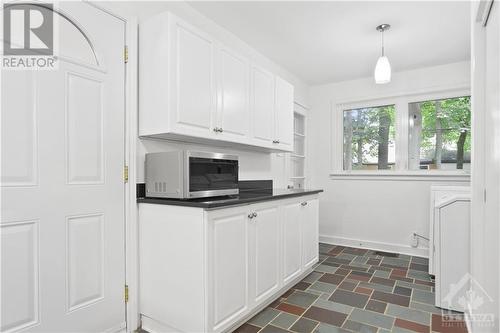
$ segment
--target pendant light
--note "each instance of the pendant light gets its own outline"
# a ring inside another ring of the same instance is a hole
[[[382,53],[377,62],[374,72],[375,84],[388,84],[391,80],[391,67],[388,59],[384,53],[384,32],[390,28],[390,24],[382,24],[378,26],[377,25],[376,30],[382,33]]]

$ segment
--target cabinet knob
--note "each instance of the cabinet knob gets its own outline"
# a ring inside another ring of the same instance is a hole
[[[248,218],[251,219],[253,219],[254,218],[253,213],[249,213],[251,214],[248,214]]]
[[[302,202],[301,204],[302,206],[306,206],[307,204],[307,202]]]
[[[218,132],[218,128],[216,127],[214,128],[213,129],[214,132]]]
[[[253,217],[257,217],[257,213],[255,211],[252,215]]]
[[[222,134],[223,130],[222,128],[221,128],[219,128],[219,132],[221,132]]]

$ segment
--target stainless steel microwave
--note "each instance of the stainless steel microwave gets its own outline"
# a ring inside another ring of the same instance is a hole
[[[184,150],[182,151],[152,153],[146,154],[145,167],[146,191],[146,197],[153,197],[187,199],[231,195],[239,194],[238,183],[238,156],[218,153],[197,152]]]

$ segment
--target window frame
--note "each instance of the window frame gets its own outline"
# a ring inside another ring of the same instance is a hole
[[[330,157],[331,166],[330,177],[342,179],[347,178],[365,179],[370,180],[374,179],[381,180],[387,179],[416,180],[422,180],[437,179],[462,181],[470,177],[470,173],[465,170],[409,170],[409,103],[420,102],[430,100],[444,99],[471,95],[470,87],[464,86],[447,89],[437,90],[427,92],[411,93],[404,93],[376,98],[352,100],[343,101],[335,104],[332,102],[331,123],[332,134],[331,141],[332,146],[330,150],[331,158]],[[344,111],[360,108],[376,107],[383,105],[394,105],[396,110],[395,125],[395,166],[394,170],[343,170],[343,164],[344,149],[343,140],[344,142],[343,121]]]

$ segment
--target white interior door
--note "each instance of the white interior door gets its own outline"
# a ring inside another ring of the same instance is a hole
[[[60,2],[54,18],[59,24],[59,67],[52,71],[2,71],[1,184],[2,203],[1,218],[1,332],[14,332],[22,330],[42,332],[90,332],[117,331],[125,326],[125,308],[123,295],[125,279],[124,232],[124,185],[123,178],[124,150],[124,91],[125,69],[123,55],[125,31],[125,22],[87,3],[79,2]]]

